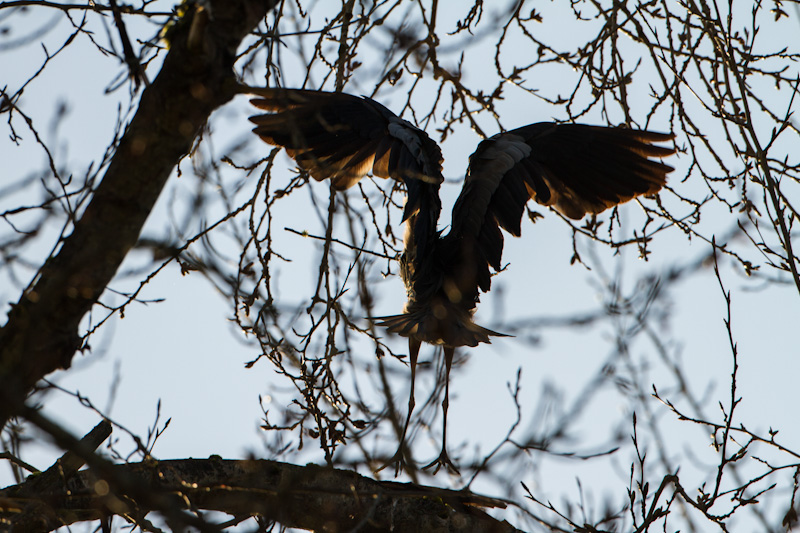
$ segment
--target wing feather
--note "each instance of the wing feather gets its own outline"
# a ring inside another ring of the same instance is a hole
[[[316,180],[331,179],[336,189],[345,189],[355,184],[370,171],[377,176],[405,182],[416,179],[439,185],[442,181],[442,156],[438,145],[423,131],[397,116],[380,104],[366,97],[361,98],[347,94],[308,90],[275,88],[250,88],[246,91],[259,96],[250,101],[255,106],[270,113],[249,117],[255,126],[253,131],[267,143],[284,147],[289,155]]]
[[[588,213],[598,213],[640,195],[656,193],[665,184],[667,174],[674,168],[652,158],[666,157],[675,153],[673,148],[654,145],[672,140],[672,135],[646,131],[571,124],[538,123],[496,135],[482,142],[471,156],[465,184],[453,210],[451,230],[442,241],[444,275],[450,285],[448,293],[474,308],[480,291],[489,291],[491,281],[489,267],[500,270],[503,241],[501,228],[516,236],[521,235],[521,221],[527,201],[531,199],[545,206],[551,206],[569,218],[579,219]]]
[[[395,179],[405,185],[407,197],[403,218],[407,226],[404,251],[401,261],[401,273],[410,293],[414,292],[419,280],[424,284],[440,277],[433,273],[437,264],[432,260],[439,238],[437,223],[442,208],[438,194],[442,180],[442,154],[437,144],[423,131],[397,116],[380,104],[366,97],[361,98],[346,94],[307,90],[248,88],[242,91],[260,96],[251,100],[253,105],[270,113],[250,117],[255,132],[267,143],[283,147],[292,158],[316,180],[330,179],[334,187],[341,190],[352,186],[370,171],[376,176]],[[403,320],[403,335],[419,329],[420,323]],[[485,337],[482,328],[474,329]]]

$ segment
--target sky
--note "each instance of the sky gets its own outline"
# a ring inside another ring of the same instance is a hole
[[[493,291],[482,298],[476,322],[490,327],[551,320],[462,353],[464,364],[452,376],[448,436],[453,456],[471,457],[489,451],[503,439],[516,416],[508,388],[521,370],[522,431],[540,430],[556,417],[539,400],[546,391],[555,391],[567,407],[584,399],[581,394],[614,353],[616,329],[631,326],[625,317],[577,330],[558,325],[552,319],[596,310],[606,297],[605,289],[616,272],[622,272],[620,293],[637,296],[639,278],[661,275],[666,267],[708,257],[711,247],[699,239],[688,240],[677,228],[657,234],[649,261],[642,261],[631,247],[619,252],[580,239],[577,246],[583,257],[595,257],[591,269],[569,262],[573,252],[570,228],[552,212],[538,208],[546,216],[535,224],[524,222],[522,239],[506,238],[503,260],[509,267],[493,279]],[[226,458],[266,457],[258,397],[277,413],[288,391],[266,364],[244,367],[258,352],[251,339],[244,339],[231,320],[231,306],[208,281],[195,272],[185,276],[174,263],[163,270],[140,294],[149,303],[129,306],[124,317],[112,318],[105,333],[94,337],[92,354],[77,355],[69,372],[58,372],[50,378],[67,391],[79,393],[135,434],[146,435],[160,409],[159,427],[171,420],[152,453],[160,459],[219,455]],[[746,277],[724,260],[720,279],[731,296],[731,317],[739,356],[737,420],[755,432],[778,427],[785,446],[800,450],[800,430],[795,421],[796,379],[800,366],[796,328],[800,299],[792,285],[767,285]],[[20,103],[47,139],[55,140],[54,160],[78,177],[101,157],[116,124],[126,89],[110,93],[104,90],[125,71],[116,58],[103,56],[82,36],[53,59],[43,75],[27,87]],[[703,399],[708,416],[720,420],[719,401],[727,406],[732,362],[724,294],[709,265],[701,273],[668,288],[670,318],[659,325],[669,352],[684,362],[689,386]],[[515,476],[552,497],[578,498],[577,477],[600,494],[602,486],[627,487],[631,454],[603,462],[541,457]],[[70,25],[61,14],[32,8],[29,15],[0,19],[0,26],[12,23],[13,35],[0,42],[0,83],[14,92],[42,62],[45,50],[35,43],[9,52],[2,48],[15,35],[29,35],[53,53],[68,35]],[[619,383],[602,387],[583,414],[576,437],[583,453],[599,452],[631,412],[630,396]],[[300,305],[307,295],[292,289],[315,281],[319,251],[316,243],[286,231],[276,231],[276,245],[293,260],[276,270],[281,306]],[[4,134],[0,140],[0,189],[41,170],[43,154],[19,120],[14,123],[25,139],[18,147]],[[445,160],[442,199],[447,214],[459,191],[468,156],[481,138],[464,124],[441,144]],[[189,208],[184,195],[198,186],[188,169],[182,177],[173,176],[142,232],[143,237],[175,232],[177,214]],[[661,403],[648,401],[676,451],[690,446],[697,465],[713,465],[715,460],[710,438],[700,428],[682,423]],[[566,118],[563,107],[552,106],[533,95],[511,89],[497,108],[503,127],[508,129],[539,121]],[[80,436],[99,422],[97,413],[82,406],[72,393],[50,392],[44,410]],[[311,184],[311,189],[282,206],[278,226],[324,235],[307,197],[327,198],[325,184]],[[233,146],[250,133],[248,100],[241,96],[214,114],[215,136]],[[659,391],[671,391],[675,382],[649,344],[637,340],[630,355],[631,364]],[[465,53],[464,84],[481,86],[481,66],[493,60],[494,50],[455,36],[445,43]],[[670,162],[677,168],[670,183],[681,194],[695,194],[706,186],[692,172],[686,154]],[[377,311],[393,315],[402,308],[404,289],[396,276],[381,282]],[[301,83],[306,71],[291,42],[285,52],[284,84]],[[61,229],[53,226],[44,231],[25,257],[33,264],[47,256]],[[48,444],[37,444],[26,451],[26,461],[45,469],[60,452]],[[761,41],[764,47],[787,41],[800,24],[797,13],[791,11],[789,20]],[[4,274],[0,281],[0,302],[4,313],[18,297],[20,284]],[[141,251],[126,259],[114,288],[132,287],[128,273],[148,261]],[[730,219],[727,213],[710,210],[701,227],[710,234],[722,235]],[[566,26],[551,22],[538,28],[537,37],[555,42],[572,38]],[[538,79],[529,82],[550,95],[568,80],[537,70]],[[397,407],[405,411],[407,367],[395,360]],[[427,463],[439,446],[421,433],[414,443],[416,458]],[[0,196],[0,212],[34,200],[24,191]],[[382,90],[375,98],[397,112],[406,94]],[[433,374],[426,370],[417,383],[418,407],[432,390]],[[371,94],[374,71],[346,87],[353,94]],[[621,209],[624,222],[634,228],[643,215],[634,203]],[[241,156],[252,161],[267,154],[269,147],[253,141]],[[323,455],[311,445],[290,460],[322,462]],[[130,20],[130,33],[145,40],[158,30]],[[289,159],[279,157],[275,176],[290,179],[295,174]],[[65,102],[68,110],[57,132],[50,127],[52,115]],[[664,131],[669,128],[669,115],[660,112],[647,127]],[[450,20],[459,3],[442,2],[439,20]],[[509,41],[509,60],[531,52]],[[40,37],[30,29],[47,26],[57,20],[57,30]],[[0,487],[13,482],[8,468],[0,463]],[[681,474],[699,482],[703,468],[686,468]],[[432,347],[422,347],[423,362],[439,355]],[[405,353],[404,339],[389,339],[398,353]],[[435,482],[459,486],[459,480],[440,475]],[[97,25],[95,39],[107,44],[109,36]],[[491,494],[494,487],[490,481],[472,488]],[[492,135],[498,128],[488,120],[480,124]],[[124,432],[114,431],[122,449],[126,449]],[[24,285],[32,271],[15,271]],[[453,53],[442,60],[452,67],[458,55]],[[603,122],[602,116],[589,114],[586,121]],[[739,172],[742,161],[731,160],[729,166]],[[235,239],[220,237],[219,242],[235,245]],[[361,197],[357,191],[348,193],[354,203]],[[637,106],[649,104],[644,92]],[[315,72],[310,85],[322,82]],[[16,218],[24,226],[33,220]],[[226,144],[213,147],[222,154]],[[747,248],[741,238],[734,245]]]

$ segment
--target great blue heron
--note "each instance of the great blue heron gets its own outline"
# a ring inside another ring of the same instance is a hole
[[[587,213],[598,213],[635,197],[658,192],[673,168],[655,159],[675,154],[675,149],[652,144],[673,140],[673,135],[640,130],[572,124],[538,123],[501,133],[482,141],[470,158],[463,187],[454,207],[450,230],[445,236],[436,228],[441,209],[438,189],[443,181],[441,149],[427,134],[370,98],[312,90],[247,88],[242,91],[259,96],[251,104],[270,113],[253,116],[254,132],[269,144],[280,146],[316,180],[330,179],[335,189],[348,189],[368,173],[404,183],[407,195],[403,216],[406,226],[404,249],[399,268],[409,296],[402,314],[380,318],[378,324],[409,339],[411,382],[407,416],[397,453],[387,464],[404,462],[404,442],[414,405],[415,372],[421,342],[443,346],[445,361],[445,383],[442,448],[439,457],[425,467],[455,468],[446,451],[449,374],[456,346],[477,346],[500,334],[475,324],[472,319],[480,293],[490,290],[490,267],[500,271],[503,237],[500,227],[515,236],[520,236],[522,215],[528,199],[550,206],[569,218],[580,219]]]

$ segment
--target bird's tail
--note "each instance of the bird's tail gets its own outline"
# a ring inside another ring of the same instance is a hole
[[[387,328],[391,332],[406,337],[411,337],[430,344],[442,344],[446,346],[476,346],[480,343],[490,343],[493,336],[506,337],[511,336],[482,327],[473,322],[470,316],[440,318],[435,316],[430,310],[424,309],[396,315],[370,318],[379,326]]]

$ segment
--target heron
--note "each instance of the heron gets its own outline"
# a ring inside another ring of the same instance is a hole
[[[402,219],[406,226],[403,252],[400,258],[400,274],[407,291],[407,301],[401,314],[376,318],[376,324],[408,339],[411,380],[407,413],[397,453],[384,465],[397,464],[398,473],[405,464],[405,439],[415,404],[414,387],[418,357],[422,343],[442,346],[445,366],[442,445],[440,455],[425,467],[459,472],[448,456],[446,442],[449,399],[449,376],[456,348],[490,342],[491,337],[504,335],[476,324],[473,320],[480,293],[491,290],[491,270],[500,271],[504,238],[501,229],[519,238],[522,218],[529,199],[578,221],[587,214],[596,214],[642,195],[657,194],[674,168],[659,160],[675,153],[675,147],[659,145],[674,140],[673,134],[625,128],[565,123],[539,122],[499,133],[480,142],[469,160],[462,189],[453,208],[449,232],[438,229],[443,157],[439,146],[422,130],[369,97],[305,89],[243,87],[242,91],[255,96],[250,102],[265,113],[250,117],[256,134],[266,143],[281,147],[316,181],[329,180],[336,190],[346,190],[368,174],[402,182],[407,196]]]

